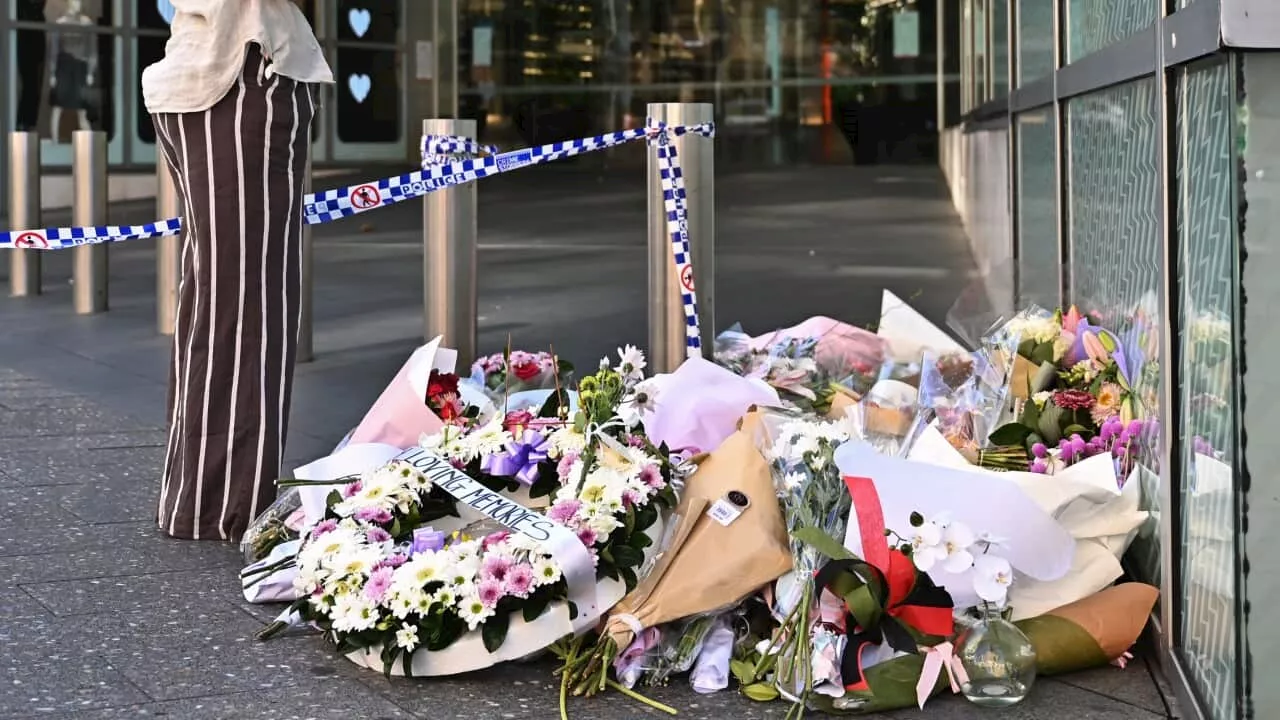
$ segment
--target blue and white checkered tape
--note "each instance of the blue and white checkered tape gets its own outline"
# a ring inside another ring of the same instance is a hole
[[[687,327],[687,350],[691,356],[699,353],[700,344],[693,270],[690,260],[685,188],[672,138],[688,134],[714,137],[714,123],[686,126],[671,126],[650,120],[645,127],[500,153],[494,147],[482,145],[468,138],[445,136],[424,136],[422,143],[423,169],[401,175],[320,192],[304,197],[303,217],[309,225],[329,222],[425,195],[438,189],[464,184],[481,178],[607,148],[644,138],[656,146],[672,250],[681,284]],[[176,235],[181,232],[181,218],[171,218],[141,225],[29,229],[0,232],[0,249],[56,250],[91,244],[109,243]]]

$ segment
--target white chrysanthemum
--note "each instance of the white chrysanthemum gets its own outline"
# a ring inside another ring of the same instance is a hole
[[[439,604],[447,607],[451,607],[455,605],[457,601],[457,593],[449,586],[445,586],[431,595],[430,599],[433,604]]]
[[[378,621],[378,615],[375,605],[367,600],[357,593],[349,593],[336,597],[331,614],[333,621],[333,629],[339,632],[359,632],[373,628]]]
[[[380,547],[365,545],[357,545],[344,552],[328,557],[325,562],[325,567],[332,571],[334,577],[367,577],[384,557]]]
[[[552,558],[545,556],[535,559],[532,563],[536,584],[540,586],[552,584],[559,581],[562,576],[561,570]]]
[[[440,553],[425,552],[414,555],[411,559],[396,569],[393,574],[393,587],[407,591],[423,588],[433,582],[443,582],[445,578],[447,559],[441,557]]]
[[[617,348],[620,361],[615,370],[627,380],[634,381],[643,377],[643,370],[646,366],[645,354],[636,347],[628,344],[623,348]]]
[[[465,438],[464,443],[472,454],[472,457],[481,457],[497,453],[507,446],[513,439],[510,433],[503,428],[501,417],[496,417],[493,421],[475,430]]]
[[[782,489],[788,492],[794,491],[803,485],[808,479],[805,474],[798,472],[787,472],[783,478]]]
[[[474,630],[482,623],[494,615],[494,609],[485,605],[476,594],[468,594],[462,598],[457,607],[458,614],[468,625],[469,630]]]
[[[557,458],[569,453],[579,453],[586,447],[586,438],[583,434],[576,432],[572,427],[566,426],[552,432],[548,440],[549,455]]]
[[[402,626],[396,633],[396,645],[401,648],[407,650],[413,650],[419,644],[419,640],[416,626]]]
[[[411,588],[397,589],[393,587],[385,602],[390,611],[397,619],[404,620],[414,609],[419,597],[426,597],[426,593],[420,590]]]

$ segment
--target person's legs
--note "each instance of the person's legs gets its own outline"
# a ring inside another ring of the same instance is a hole
[[[182,199],[184,231],[182,268],[169,395],[169,439],[158,517],[160,527],[173,537],[238,540],[252,519],[273,499],[287,427],[300,307],[302,196],[314,105],[310,88],[285,78],[265,75],[260,53],[250,51],[243,75],[227,96],[206,112],[158,116],[155,120],[159,140]]]

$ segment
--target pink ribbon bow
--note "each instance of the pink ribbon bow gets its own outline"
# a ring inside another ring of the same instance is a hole
[[[947,671],[952,693],[960,693],[961,685],[968,682],[968,677],[960,659],[954,653],[954,646],[949,642],[943,642],[936,646],[923,648],[925,659],[920,678],[916,686],[919,708],[923,709],[936,684],[938,676],[945,667]]]

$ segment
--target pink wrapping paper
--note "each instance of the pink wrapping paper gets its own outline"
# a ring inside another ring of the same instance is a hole
[[[781,329],[752,338],[749,344],[752,349],[763,350],[776,343],[791,338],[818,338],[816,362],[828,367],[848,367],[853,365],[855,360],[872,361],[878,364],[885,354],[886,342],[875,333],[825,316],[814,316],[790,328]]]
[[[426,406],[425,397],[426,379],[435,365],[439,338],[418,349],[407,361],[368,412],[352,434],[349,443],[378,443],[404,448],[417,446],[422,433],[435,433],[443,427],[443,422]],[[424,389],[420,393],[414,385],[419,385]]]
[[[657,388],[655,409],[642,417],[646,435],[656,444],[666,443],[672,451],[691,449],[696,452],[708,452],[717,448],[737,430],[739,421],[752,406],[771,407],[780,405],[777,392],[761,381],[744,378],[707,360],[697,357],[686,360],[674,373],[655,376],[652,381]]]

